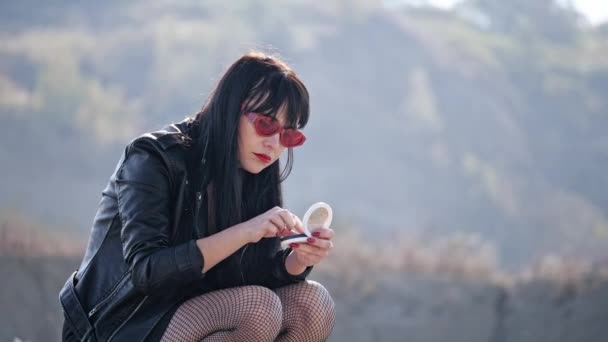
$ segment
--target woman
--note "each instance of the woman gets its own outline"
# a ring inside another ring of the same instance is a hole
[[[291,69],[278,59],[259,53],[250,53],[241,57],[227,70],[201,111],[194,117],[137,138],[127,146],[102,196],[84,257],[79,269],[67,281],[59,296],[65,315],[63,340],[106,341],[322,341],[330,335],[335,319],[334,304],[326,289],[316,282],[305,280],[313,266],[325,258],[332,247],[333,231],[325,226],[317,228],[307,243],[293,244],[286,250],[279,250],[278,237],[303,232],[302,222],[297,216],[282,208],[281,182],[289,175],[292,164],[292,149],[303,144],[306,138],[299,129],[305,126],[309,117],[309,99],[307,89]],[[278,158],[287,149],[286,168],[281,173]]]

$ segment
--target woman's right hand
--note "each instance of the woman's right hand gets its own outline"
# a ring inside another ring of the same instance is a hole
[[[277,206],[264,213],[252,218],[244,223],[244,227],[248,233],[249,241],[253,243],[257,242],[263,238],[291,235],[291,230],[294,229],[299,233],[303,233],[303,226],[302,221],[288,210]]]

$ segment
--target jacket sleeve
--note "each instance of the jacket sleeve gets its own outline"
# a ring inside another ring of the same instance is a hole
[[[116,188],[119,215],[121,222],[121,238],[124,259],[131,269],[134,286],[145,294],[161,293],[166,288],[183,287],[204,276],[202,272],[204,260],[194,240],[178,245],[171,245],[171,200],[170,176],[167,166],[158,152],[150,144],[136,142],[126,149],[124,161],[116,173]]]
[[[298,275],[293,275],[288,272],[285,265],[286,258],[291,253],[292,249],[288,248],[284,250],[280,250],[279,245],[278,238],[273,238],[268,241],[273,251],[268,259],[264,261],[265,265],[262,267],[269,271],[266,276],[263,285],[272,288],[276,288],[303,281],[309,275],[312,270],[312,266],[307,267],[304,272]]]

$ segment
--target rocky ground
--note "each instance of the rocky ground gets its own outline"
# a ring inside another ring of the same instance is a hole
[[[366,279],[345,279],[320,268],[311,278],[324,283],[334,297],[337,305],[337,323],[330,341],[400,341],[423,342],[443,341],[464,342],[594,342],[608,340],[608,282],[593,278],[583,279],[576,284],[560,284],[549,281],[535,280],[510,286],[497,285],[486,280],[478,281],[412,273],[402,273],[375,275],[371,271]],[[60,341],[61,312],[57,300],[57,294],[66,277],[77,265],[79,259],[67,257],[46,257],[0,256],[0,276],[2,283],[0,300],[0,341],[12,341],[17,337],[25,341]]]

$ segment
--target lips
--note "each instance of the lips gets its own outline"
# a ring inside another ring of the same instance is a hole
[[[269,161],[271,160],[270,156],[266,155],[267,154],[262,154],[254,153],[255,156],[261,161],[265,163],[271,162]]]

